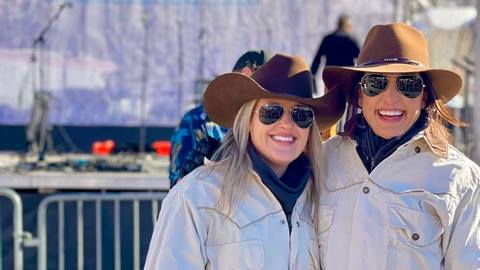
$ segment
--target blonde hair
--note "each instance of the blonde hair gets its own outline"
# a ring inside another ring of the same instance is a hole
[[[221,189],[221,196],[219,202],[221,208],[230,212],[244,197],[251,180],[254,176],[254,172],[251,160],[247,151],[247,147],[249,142],[250,126],[250,121],[253,114],[255,105],[257,100],[246,102],[239,111],[234,121],[234,126],[225,136],[220,147],[214,155],[212,159],[214,163],[210,165],[212,169],[221,171],[223,178]],[[319,202],[320,186],[320,181],[326,173],[326,166],[322,144],[321,133],[319,128],[315,121],[310,128],[309,136],[306,147],[305,153],[310,159],[312,166],[312,173],[309,190],[307,196],[308,201],[315,205]]]

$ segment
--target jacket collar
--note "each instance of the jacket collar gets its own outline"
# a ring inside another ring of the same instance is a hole
[[[327,191],[332,192],[362,183],[372,175],[379,169],[381,169],[381,164],[377,170],[374,169],[370,175],[361,160],[356,151],[357,143],[356,141],[347,136],[337,136],[327,141],[328,168],[335,168],[334,171],[328,170],[326,178],[323,185]],[[435,145],[427,139],[426,130],[424,130],[413,136],[413,137],[407,142],[399,146],[392,154],[393,156],[400,151],[414,151],[417,146],[423,151],[430,151],[438,157],[443,157],[442,152],[437,149]]]
[[[337,136],[332,138],[325,143],[325,148],[327,155],[327,175],[325,181],[323,181],[323,186],[327,191],[332,192],[351,186],[358,184],[364,181],[365,178],[368,177],[368,173],[356,151],[357,142],[346,136]]]
[[[416,135],[412,137],[413,138],[401,146],[402,148],[407,147],[413,147],[418,146],[423,149],[431,152],[437,156],[442,158],[446,158],[448,154],[448,143],[432,139],[431,133],[433,132],[431,128],[427,127],[426,129],[420,132]]]
[[[263,183],[258,175],[252,171],[252,180],[243,199],[230,212],[226,209],[221,208],[218,203],[218,199],[220,195],[221,177],[219,173],[213,173],[214,179],[210,179],[209,182],[212,182],[216,187],[216,191],[210,192],[216,196],[209,196],[213,199],[203,200],[198,204],[199,208],[207,208],[215,211],[225,216],[233,222],[240,228],[243,228],[271,215],[283,212],[281,205],[268,188]],[[300,215],[309,215],[313,211],[304,211],[305,202],[307,193],[310,188],[310,181],[309,181],[303,192],[297,200],[296,207],[300,207]],[[311,216],[307,217],[303,217],[303,219],[311,219]]]
[[[240,228],[242,228],[254,223],[267,216],[278,213],[283,211],[281,205],[270,190],[265,185],[261,180],[258,174],[254,173],[254,180],[245,197],[231,213],[222,212],[226,215]],[[295,204],[296,207],[300,207],[300,214],[311,214],[303,209],[306,205],[306,195],[310,187],[310,182],[309,182]],[[304,219],[308,219],[307,217],[303,217]]]

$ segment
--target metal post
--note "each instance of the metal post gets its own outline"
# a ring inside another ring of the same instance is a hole
[[[140,109],[140,122],[139,145],[139,152],[143,154],[145,152],[146,134],[146,96],[148,88],[148,77],[149,67],[148,63],[149,59],[149,49],[148,45],[149,37],[149,22],[150,18],[146,10],[144,8],[142,17],[143,35],[142,44],[143,42],[142,51],[142,67],[141,86]]]
[[[77,203],[77,255],[77,269],[79,270],[83,270],[84,268],[84,228],[83,207],[83,201],[81,200],[77,200],[76,205]]]
[[[134,200],[133,203],[133,247],[134,245],[133,252],[134,264],[133,266],[134,270],[140,270],[140,209],[139,200]]]
[[[103,262],[102,255],[102,227],[101,229],[102,222],[102,218],[101,214],[102,210],[101,208],[102,204],[100,199],[96,199],[98,200],[95,200],[95,221],[96,219],[95,228],[95,232],[96,238],[95,236],[96,242],[96,270],[101,270],[102,268],[102,260]]]
[[[394,5],[393,20],[395,22],[399,22],[403,21],[402,14],[404,13],[402,10],[404,3],[404,1],[402,0],[394,0]]]
[[[178,54],[177,56],[178,60],[177,59],[178,66],[177,73],[178,71],[177,78],[177,87],[178,91],[177,100],[177,122],[180,122],[180,120],[182,116],[184,108],[183,104],[184,92],[183,88],[184,72],[184,55],[183,34],[182,30],[183,31],[181,19],[176,21],[177,26]]]
[[[6,197],[12,202],[13,206],[13,228],[14,250],[14,269],[19,270],[23,269],[23,253],[22,244],[24,235],[23,234],[23,218],[22,214],[23,212],[21,199],[19,195],[14,191],[10,189],[6,188],[0,188],[0,196]]]
[[[65,243],[64,239],[65,235],[65,219],[64,204],[61,200],[58,204],[58,227],[59,225],[58,232],[58,269],[60,270],[64,270],[65,268]]]
[[[116,199],[118,200],[114,200],[114,264],[115,270],[120,270],[121,268],[121,252],[120,225],[120,200]]]
[[[480,164],[480,146],[478,145],[480,141],[480,123],[479,125],[480,117],[480,95],[477,93],[480,88],[480,52],[477,48],[474,55],[475,59],[475,73],[474,84],[473,109],[473,120],[471,124],[474,134],[474,138],[475,142],[473,143],[472,158],[477,164]],[[480,0],[477,0],[477,14],[475,27],[476,37],[475,43],[473,44],[473,48],[480,46],[480,15],[478,14],[480,10]]]

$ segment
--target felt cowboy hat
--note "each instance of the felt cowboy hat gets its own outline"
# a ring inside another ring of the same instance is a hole
[[[321,130],[327,129],[338,121],[345,109],[345,99],[343,93],[339,87],[334,87],[325,95],[319,98],[312,98],[313,83],[311,73],[303,58],[296,56],[291,56],[283,54],[276,54],[266,63],[250,76],[246,76],[240,73],[234,72],[221,75],[214,79],[208,86],[204,94],[204,102],[205,110],[209,118],[220,125],[229,128],[233,127],[234,120],[237,113],[244,104],[249,101],[262,98],[281,99],[291,100],[303,104],[311,106],[315,113],[316,121]]]
[[[358,65],[353,67],[339,66],[327,66],[324,70],[323,75],[323,79],[327,88],[340,83],[343,89],[347,91],[354,89],[352,86],[354,74],[359,72],[384,73],[425,73],[427,74],[438,97],[446,102],[453,98],[459,91],[462,85],[462,80],[460,76],[452,71],[440,69],[433,69],[429,68],[428,44],[423,34],[415,28],[403,23],[395,23],[383,25],[375,25],[369,31],[361,49],[357,61]]]

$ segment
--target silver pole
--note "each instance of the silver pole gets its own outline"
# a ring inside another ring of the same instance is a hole
[[[153,225],[155,226],[158,216],[159,213],[158,208],[158,202],[157,200],[153,200],[151,201],[152,219]]]
[[[134,247],[133,251],[134,263],[133,268],[134,266],[134,270],[140,270],[140,211],[139,200],[134,200],[133,203],[133,241]]]
[[[402,0],[394,0],[394,8],[393,17],[393,21],[398,22],[399,22],[403,21],[402,14],[402,9],[404,5],[404,1]]]
[[[148,43],[149,37],[149,16],[146,10],[144,8],[142,18],[143,33],[142,62],[142,69],[141,86],[140,109],[140,122],[139,145],[139,153],[145,153],[146,133],[146,94],[148,86],[148,79],[149,65],[148,67],[149,51]]]
[[[114,254],[114,264],[115,270],[120,270],[121,268],[121,249],[120,228],[120,200],[116,199],[114,202]]]
[[[177,54],[178,62],[178,68],[177,73],[178,71],[177,80],[177,87],[178,91],[177,100],[177,122],[179,122],[182,116],[184,107],[183,104],[184,93],[183,89],[184,69],[184,50],[182,28],[182,22],[179,20],[176,21],[178,30],[177,32],[178,46],[178,56]]]
[[[479,144],[480,132],[480,94],[477,93],[480,88],[480,50],[476,49],[474,54],[475,60],[474,88],[473,95],[473,120],[471,124],[474,134],[474,138],[475,142],[473,143],[472,158],[477,164],[480,164],[480,148]],[[476,0],[477,8],[477,14],[475,27],[477,32],[475,43],[472,48],[478,48],[480,45],[480,0]]]
[[[96,235],[95,240],[96,238],[96,270],[101,270],[102,268],[102,229],[101,227],[102,223],[101,208],[102,204],[100,199],[95,200],[95,217],[96,222],[95,227]]]
[[[83,207],[83,201],[78,199],[77,204],[77,269],[79,270],[83,270],[84,268],[84,228]]]
[[[14,191],[10,189],[6,188],[0,188],[0,195],[5,197],[9,199],[12,203],[13,207],[13,228],[14,250],[14,269],[23,269],[23,250],[22,246],[23,238],[23,218],[22,214],[23,212],[22,208],[22,204],[20,196]]]
[[[59,270],[64,270],[65,268],[65,245],[64,241],[65,231],[65,225],[64,218],[65,220],[64,209],[64,203],[65,202],[62,201],[58,202],[58,224],[59,228],[58,235],[58,266]]]

